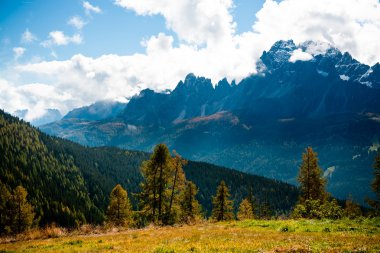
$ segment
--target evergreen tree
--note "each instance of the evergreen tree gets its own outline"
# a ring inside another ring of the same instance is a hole
[[[117,184],[113,189],[110,195],[110,201],[109,205],[107,209],[107,221],[112,224],[119,226],[127,226],[131,225],[132,219],[132,214],[131,207],[127,192],[126,192],[120,184]]]
[[[252,186],[249,191],[249,193],[247,199],[251,205],[252,210],[252,214],[254,218],[256,215],[256,209],[255,211],[256,207],[255,209],[256,203],[255,204],[256,200],[256,199],[253,193],[253,191]]]
[[[27,191],[21,186],[17,186],[13,193],[11,197],[10,203],[10,207],[12,211],[13,215],[11,218],[11,224],[12,232],[16,232],[19,233],[29,229],[32,224],[35,215],[32,207],[27,200]]]
[[[0,182],[0,234],[4,234],[5,233],[10,232],[9,221],[9,215],[11,214],[9,208],[9,202],[11,198],[11,194],[5,185]]]
[[[216,196],[212,198],[212,202],[213,206],[212,211],[212,218],[217,221],[219,221],[230,220],[234,218],[233,209],[233,202],[230,198],[229,190],[227,186],[224,181],[221,181],[220,185],[217,187]]]
[[[141,201],[143,212],[147,214],[148,219],[156,223],[163,224],[164,222],[164,216],[165,204],[167,204],[169,199],[170,199],[168,190],[168,186],[170,182],[172,171],[172,165],[171,160],[170,153],[166,145],[162,144],[158,144],[155,148],[150,160],[143,162],[141,169],[141,172],[144,180],[141,185],[142,191],[141,197]]]
[[[237,216],[239,220],[252,219],[254,218],[252,208],[253,210],[252,205],[248,199],[246,198],[245,200],[244,198],[240,204],[239,209],[237,215]]]
[[[172,176],[170,194],[169,207],[166,216],[165,224],[166,222],[166,224],[175,222],[178,215],[179,208],[178,206],[180,201],[179,197],[184,189],[186,181],[185,175],[183,170],[183,166],[187,164],[187,161],[181,158],[181,157],[175,150],[173,151],[174,155],[175,156],[171,159],[172,167]],[[177,212],[176,212],[172,209],[178,210]]]
[[[325,191],[325,186],[326,182],[322,177],[322,171],[318,164],[317,152],[316,154],[310,146],[305,151],[302,156],[302,163],[299,171],[298,180],[301,186],[300,204],[304,203],[307,200],[320,200],[322,204],[327,197],[327,193]]]
[[[195,197],[198,191],[197,187],[196,186],[193,182],[187,180],[185,188],[182,195],[181,206],[181,212],[182,220],[186,222],[191,222],[195,220],[196,218],[200,216],[200,206],[198,201]]]
[[[375,193],[376,199],[374,200],[368,200],[368,203],[372,206],[373,210],[373,214],[376,216],[380,216],[380,151],[377,156],[375,158],[375,162],[373,167],[374,169],[374,180],[371,185],[372,187],[373,192]]]
[[[344,216],[350,219],[353,219],[362,216],[362,212],[360,206],[356,203],[353,200],[351,194],[347,200],[346,199],[344,211]]]

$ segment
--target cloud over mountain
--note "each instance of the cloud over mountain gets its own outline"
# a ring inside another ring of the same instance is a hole
[[[256,71],[255,63],[264,50],[268,50],[273,43],[281,39],[292,39],[297,43],[309,40],[326,42],[343,51],[348,51],[356,58],[365,63],[370,64],[380,61],[380,3],[376,0],[339,0],[335,1],[325,0],[284,0],[280,2],[267,0],[262,8],[256,15],[257,19],[249,32],[237,33],[233,16],[234,4],[232,0],[179,0],[175,1],[131,0],[116,0],[114,4],[139,15],[160,15],[164,18],[168,30],[159,33],[148,38],[142,38],[142,44],[145,48],[145,52],[126,56],[114,55],[105,55],[95,58],[78,54],[65,61],[45,61],[14,66],[7,70],[8,76],[3,77],[10,83],[17,84],[17,88],[32,83],[39,83],[52,87],[52,92],[56,93],[49,97],[41,98],[46,105],[54,104],[64,114],[70,109],[105,99],[120,99],[134,95],[142,89],[149,88],[156,90],[172,89],[188,72],[201,76],[207,76],[215,83],[226,76],[230,82],[233,78],[238,81]],[[82,37],[78,33],[71,36],[56,31],[51,33],[48,42],[52,45],[66,45],[70,43],[82,43]],[[103,10],[84,1],[83,6],[88,13],[98,13]],[[294,52],[292,60],[309,60],[308,52]],[[68,94],[67,101],[56,100],[59,94]],[[0,102],[9,100],[6,94],[2,92]],[[11,110],[7,103],[1,103],[0,107]],[[32,109],[22,108],[21,103],[18,109]]]

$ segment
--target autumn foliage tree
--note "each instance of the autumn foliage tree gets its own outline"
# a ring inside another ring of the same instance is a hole
[[[239,206],[239,211],[238,209],[237,217],[239,220],[252,219],[254,218],[252,205],[250,201],[246,198],[244,199],[243,199]]]
[[[198,192],[198,190],[196,186],[193,182],[189,181],[187,181],[181,198],[181,206],[182,220],[185,222],[192,222],[196,220],[196,219],[200,217],[200,205],[198,201],[195,196]]]
[[[230,195],[229,190],[225,182],[221,181],[220,185],[217,188],[216,194],[212,199],[212,206],[213,204],[212,213],[212,219],[216,220],[217,221],[232,220],[234,218],[233,209],[233,202],[230,198]]]
[[[305,151],[302,156],[302,163],[299,171],[298,180],[300,184],[301,188],[300,202],[301,204],[308,200],[319,200],[320,202],[324,202],[327,196],[325,189],[326,182],[322,175],[322,171],[318,164],[317,152],[316,154],[311,147],[307,147]]]
[[[20,233],[30,228],[31,224],[32,225],[35,214],[31,205],[27,200],[27,196],[28,194],[26,190],[21,186],[17,186],[13,192],[12,196],[11,196],[9,205],[11,213],[10,212],[8,217],[10,226],[12,232]]]
[[[127,192],[123,188],[120,184],[117,184],[113,189],[110,194],[110,201],[109,205],[107,209],[107,222],[113,225],[120,226],[130,226],[132,222],[132,212],[130,203]]]

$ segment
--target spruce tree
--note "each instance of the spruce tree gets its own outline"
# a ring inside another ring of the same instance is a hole
[[[322,204],[326,200],[327,194],[325,190],[325,185],[326,183],[322,176],[322,171],[318,164],[317,152],[316,154],[311,147],[307,147],[305,151],[302,156],[302,163],[299,171],[298,180],[300,184],[301,188],[301,192],[299,204],[303,204],[306,200],[319,200]]]
[[[118,226],[130,226],[132,222],[132,212],[130,203],[127,192],[123,188],[120,184],[119,184],[115,186],[111,192],[110,197],[110,201],[109,205],[107,209],[107,221],[112,224]]]
[[[198,191],[197,187],[196,186],[193,182],[187,180],[185,188],[182,195],[181,204],[181,214],[182,218],[181,219],[185,222],[191,222],[195,220],[196,218],[200,216],[200,207],[199,203],[195,197]]]
[[[239,209],[237,215],[237,217],[239,220],[252,219],[254,218],[253,213],[252,206],[250,202],[246,197],[245,200],[244,198],[240,204]]]
[[[27,200],[27,191],[21,186],[17,186],[13,192],[10,202],[10,207],[12,211],[11,224],[12,232],[20,233],[30,228],[32,224],[35,215],[33,209],[31,205]]]
[[[212,211],[212,218],[217,221],[231,220],[234,218],[233,209],[233,202],[230,198],[229,190],[227,186],[224,181],[221,181],[220,185],[217,187],[216,196],[212,198],[212,202],[213,206]]]

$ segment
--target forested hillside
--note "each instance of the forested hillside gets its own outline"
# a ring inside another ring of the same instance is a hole
[[[28,199],[34,208],[39,225],[49,224],[53,222],[63,226],[74,226],[84,223],[101,223],[104,219],[104,215],[108,202],[109,195],[113,187],[119,182],[128,192],[135,210],[137,206],[136,193],[140,192],[140,184],[142,177],[139,169],[142,161],[149,159],[149,153],[130,151],[110,147],[90,148],[62,139],[45,135],[27,123],[0,111],[0,183],[10,191],[21,184],[28,192]],[[211,196],[215,194],[216,187],[222,179],[229,185],[233,199],[235,199],[235,208],[242,199],[253,193],[258,205],[264,204],[273,211],[282,212],[288,212],[297,200],[298,192],[296,187],[281,182],[220,167],[209,164],[190,161],[184,168],[187,178],[195,183],[199,189],[197,197],[207,215],[211,210]]]

